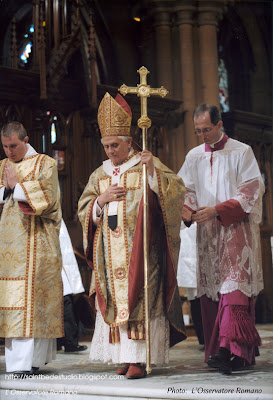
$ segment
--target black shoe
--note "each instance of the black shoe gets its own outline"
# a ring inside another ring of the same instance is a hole
[[[78,345],[76,346],[69,346],[65,347],[65,352],[67,353],[74,352],[85,351],[88,347],[85,345]]]
[[[34,375],[37,374],[38,370],[39,372],[39,367],[32,367],[31,372],[30,370],[30,375]]]
[[[230,357],[230,353],[227,349],[223,348],[220,348],[218,353],[216,355],[212,355],[208,357],[208,361],[207,363],[209,367],[213,368],[217,368],[221,374],[228,375],[230,375],[232,370],[231,365]]]
[[[232,371],[242,371],[246,370],[251,369],[251,367],[247,361],[242,358],[238,357],[239,356],[234,356],[234,357],[231,361],[231,365]]]

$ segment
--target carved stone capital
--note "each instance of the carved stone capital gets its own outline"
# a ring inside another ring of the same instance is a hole
[[[196,12],[197,8],[197,2],[195,1],[186,1],[180,0],[176,2],[175,10],[176,12],[176,21],[177,25],[188,24],[189,24],[193,25],[194,21],[194,13]]]
[[[198,22],[200,26],[203,25],[210,25],[217,26],[218,22],[221,18],[225,8],[225,2],[221,0],[199,0],[198,5]]]
[[[170,10],[171,6],[172,8],[175,2],[174,0],[151,0],[151,8],[156,9],[156,8],[161,9],[163,9]]]
[[[163,0],[155,0],[157,1],[152,1],[151,10],[152,15],[154,16],[154,25],[155,27],[160,26],[171,26],[171,6],[173,5],[173,1]]]

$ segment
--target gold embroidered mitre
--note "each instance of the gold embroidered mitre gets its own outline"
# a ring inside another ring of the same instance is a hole
[[[130,136],[130,129],[131,125],[132,115],[130,108],[128,104],[121,95],[117,94],[115,99],[107,92],[104,96],[99,106],[98,113],[98,122],[102,138],[106,136]]]

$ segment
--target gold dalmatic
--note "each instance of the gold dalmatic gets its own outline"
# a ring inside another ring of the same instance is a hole
[[[63,296],[61,274],[61,254],[59,242],[59,230],[61,219],[60,196],[56,161],[46,155],[36,154],[17,163],[10,162],[19,176],[19,182],[29,203],[15,201],[12,194],[7,199],[0,207],[0,337],[21,337],[54,338],[63,336]],[[4,175],[7,159],[0,161],[0,188],[4,186]]]

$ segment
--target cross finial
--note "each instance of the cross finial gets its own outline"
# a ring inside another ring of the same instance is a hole
[[[158,95],[164,98],[169,92],[162,86],[159,88],[151,88],[150,85],[147,85],[147,74],[151,72],[145,67],[143,66],[137,71],[140,76],[140,84],[137,85],[137,87],[129,87],[124,84],[118,89],[124,96],[129,93],[136,94],[141,98],[141,116],[138,121],[139,128],[149,128],[151,125],[151,121],[147,114],[147,97],[150,97],[152,95]]]

